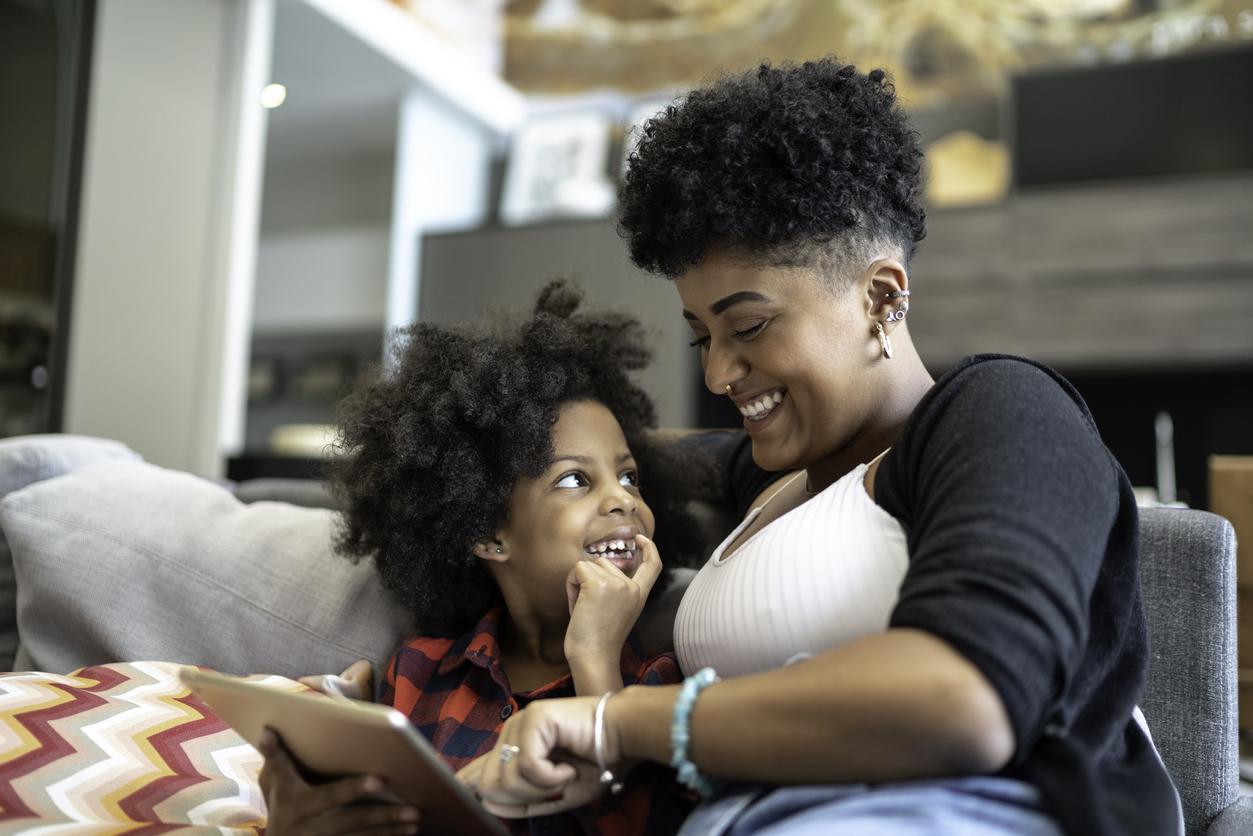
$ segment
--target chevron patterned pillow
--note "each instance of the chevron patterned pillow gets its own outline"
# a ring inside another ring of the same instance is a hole
[[[13,673],[0,675],[0,833],[23,832],[39,825],[76,824],[74,834],[117,833],[131,823],[168,825],[160,833],[258,834],[266,827],[265,807],[256,779],[262,763],[260,755],[188,690],[177,677],[179,666],[167,663],[143,662],[92,666],[69,674]],[[283,677],[252,676],[246,678],[290,690],[309,690],[304,686]]]

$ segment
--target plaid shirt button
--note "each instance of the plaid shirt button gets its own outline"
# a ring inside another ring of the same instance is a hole
[[[511,715],[513,711],[512,705],[506,704],[501,710],[500,715],[502,719],[508,719]]]

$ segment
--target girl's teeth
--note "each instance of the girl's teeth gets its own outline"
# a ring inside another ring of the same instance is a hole
[[[604,554],[607,552],[622,552],[624,553],[634,551],[636,547],[636,542],[633,538],[628,540],[618,540],[606,541],[592,545],[587,548],[588,553],[595,554]]]

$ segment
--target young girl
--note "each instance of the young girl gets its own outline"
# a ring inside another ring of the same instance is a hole
[[[702,463],[679,449],[651,443],[644,432],[656,422],[650,399],[628,376],[650,359],[638,321],[622,315],[576,315],[582,294],[558,280],[543,288],[531,317],[519,325],[477,330],[419,323],[406,331],[394,365],[358,387],[341,406],[342,461],[334,476],[347,521],[339,547],[347,555],[372,558],[386,586],[415,613],[421,635],[405,643],[388,664],[381,701],[405,712],[455,771],[492,749],[505,719],[532,700],[549,697],[602,695],[632,684],[666,684],[683,680],[671,653],[648,659],[632,627],[663,571],[653,538],[655,517],[640,486],[691,484]],[[303,783],[274,740],[263,745],[271,833],[417,833],[419,812],[406,807],[343,807],[382,788],[376,777],[355,778],[315,787]],[[648,764],[623,776],[624,790],[568,813],[512,822],[515,833],[640,834],[674,832],[693,803],[670,779],[670,770]],[[656,514],[669,534],[694,536],[696,527],[683,518],[684,496],[657,497]]]

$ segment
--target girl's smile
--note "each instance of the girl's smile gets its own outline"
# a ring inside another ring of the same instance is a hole
[[[609,409],[595,400],[566,403],[561,409],[552,433],[554,457],[548,469],[537,478],[520,477],[510,501],[508,525],[498,535],[503,552],[495,559],[497,580],[505,587],[515,588],[541,607],[565,614],[568,606],[565,596],[566,577],[577,562],[606,558],[624,574],[633,578],[643,559],[635,536],[652,537],[654,522],[652,512],[640,496],[636,464],[617,419]],[[487,549],[482,555],[494,559],[494,549]]]
[[[622,526],[610,532],[602,539],[588,545],[584,549],[587,560],[595,561],[601,557],[606,557],[625,574],[629,577],[633,576],[639,565],[639,552],[636,547],[635,538],[639,531],[638,527],[633,526]]]

